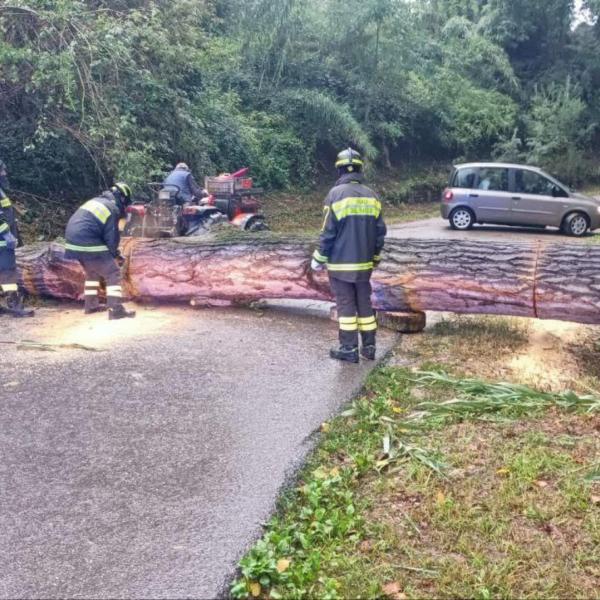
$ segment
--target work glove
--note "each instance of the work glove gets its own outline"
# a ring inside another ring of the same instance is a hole
[[[311,264],[311,269],[314,271],[320,271],[324,270],[326,265],[323,263],[321,263],[315,259],[312,259]]]
[[[115,257],[115,260],[117,264],[119,267],[123,267],[126,261],[125,257],[124,257],[119,251]]]
[[[17,246],[17,239],[10,231],[4,234],[4,241],[6,242],[6,246],[8,250],[15,250]]]

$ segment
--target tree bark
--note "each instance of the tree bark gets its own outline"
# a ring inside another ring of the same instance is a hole
[[[482,313],[558,319],[587,323],[600,323],[600,247],[576,244],[509,243],[456,240],[387,240],[381,266],[373,274],[373,299],[375,308],[388,311],[446,311],[458,313]],[[158,240],[126,239],[122,250],[128,261],[124,271],[125,290],[132,299],[145,302],[248,303],[256,300],[281,298],[331,300],[327,274],[310,272],[309,265],[314,242],[299,238],[261,236],[245,236],[228,240],[209,240],[189,238]],[[83,273],[78,263],[65,260],[60,244],[40,244],[19,250],[18,257],[23,283],[29,293],[63,299],[79,299],[83,290]]]

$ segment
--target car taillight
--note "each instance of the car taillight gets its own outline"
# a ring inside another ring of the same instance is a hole
[[[443,198],[445,202],[449,202],[453,200],[453,192],[450,190],[445,190],[443,194]]]

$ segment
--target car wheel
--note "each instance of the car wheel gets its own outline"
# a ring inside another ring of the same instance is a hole
[[[577,213],[572,213],[566,216],[564,220],[562,229],[565,234],[575,237],[582,237],[588,230],[590,225],[588,217],[584,213],[576,212]]]
[[[474,214],[471,210],[467,208],[460,207],[453,210],[449,218],[450,225],[452,229],[459,230],[467,230],[472,228],[475,223],[475,218]]]

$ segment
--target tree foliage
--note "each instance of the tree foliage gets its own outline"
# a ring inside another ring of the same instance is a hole
[[[160,176],[178,160],[187,161],[199,176],[251,164],[262,184],[276,188],[312,180],[320,163],[328,164],[339,148],[352,143],[378,166],[510,155],[539,163],[575,180],[594,174],[591,159],[599,141],[595,125],[600,116],[600,34],[593,18],[573,28],[574,0],[353,0],[341,3],[328,0],[8,0],[0,6],[0,156],[8,163],[17,187],[41,194],[86,195],[118,177],[139,186]],[[586,0],[591,17],[600,14],[600,3]]]

